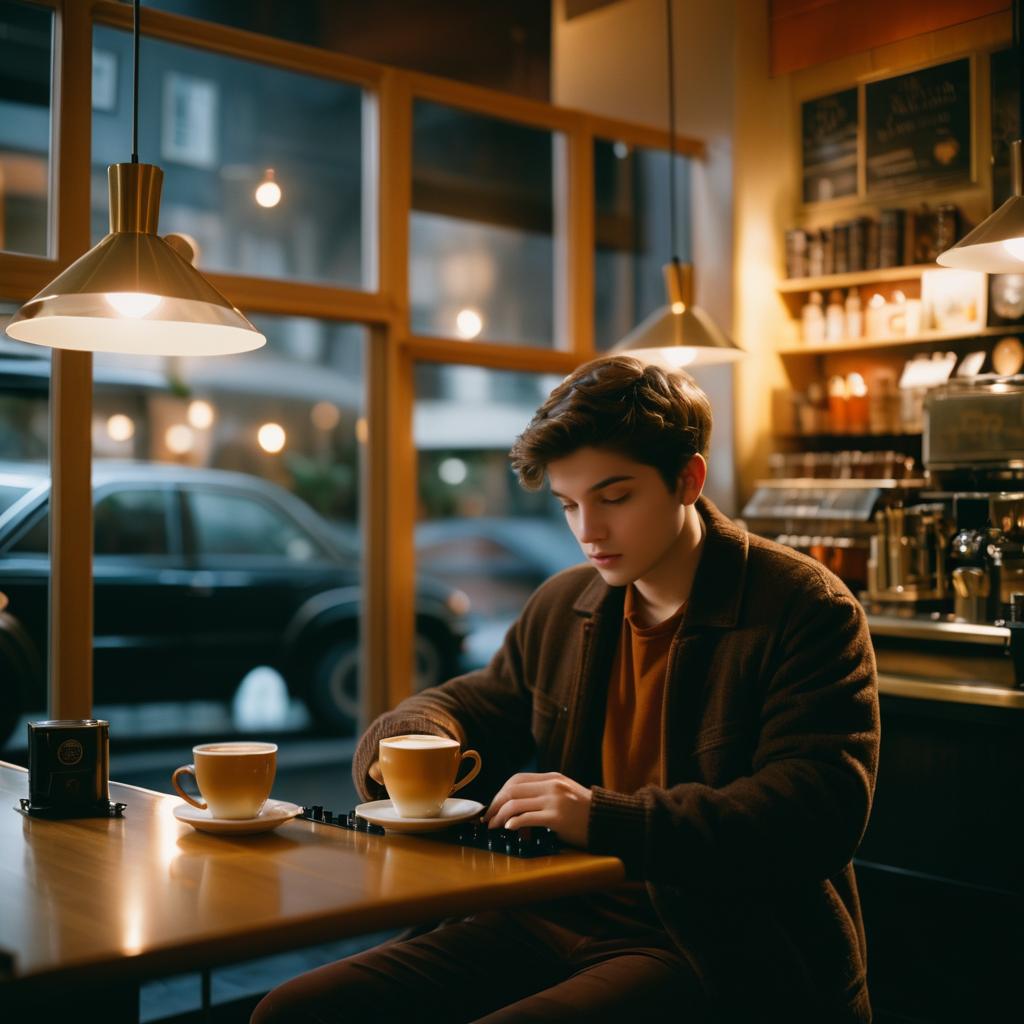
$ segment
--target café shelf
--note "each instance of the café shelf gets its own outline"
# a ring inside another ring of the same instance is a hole
[[[757,480],[755,487],[774,489],[798,489],[819,490],[823,489],[856,490],[875,488],[882,490],[897,489],[913,489],[924,487],[927,482],[923,479],[900,479],[828,478],[824,477],[816,478],[799,477],[801,478],[772,478]]]
[[[776,350],[780,356],[821,356],[843,353],[854,353],[873,350],[890,350],[937,343],[968,342],[974,339],[984,339],[1018,333],[1024,329],[1024,325],[1015,324],[1006,326],[979,328],[963,331],[948,332],[936,331],[922,332],[913,336],[890,337],[877,339],[859,338],[813,344],[796,344],[780,346]]]
[[[919,280],[923,271],[937,268],[936,264],[913,265],[879,268],[868,270],[818,276],[782,279],[776,289],[783,294],[798,294],[815,290],[823,291],[828,289],[867,286],[878,283],[887,283]]]

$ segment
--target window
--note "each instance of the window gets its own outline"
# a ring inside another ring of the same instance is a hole
[[[361,288],[372,287],[376,271],[366,256],[375,230],[374,212],[363,196],[364,95],[361,88],[143,37],[141,44],[139,159],[161,165],[164,175],[159,231],[185,233],[198,242],[198,266],[203,269]],[[96,242],[108,232],[107,165],[128,160],[131,150],[131,40],[129,34],[97,25],[94,31],[94,68],[98,59],[107,100],[94,108],[92,142],[92,234]],[[256,189],[272,179],[278,188],[277,201]]]
[[[45,257],[51,255],[49,243],[49,182],[53,16],[51,11],[34,5],[0,0],[0,250]]]
[[[197,490],[189,494],[189,505],[197,552],[201,556],[232,555],[247,555],[259,557],[277,556],[296,562],[304,562],[323,554],[323,550],[313,538],[282,512],[257,499],[225,491]]]
[[[672,255],[669,203],[669,153],[600,139],[594,143],[595,227],[595,283],[594,308],[595,347],[605,352],[666,300],[662,267]],[[677,156],[674,164],[679,256],[685,263],[690,253],[689,220],[690,160]]]
[[[131,489],[108,494],[96,503],[94,510],[94,549],[96,556],[113,555],[162,555],[168,553],[167,491],[162,490]]]
[[[417,367],[414,431],[418,452],[419,520],[416,529],[417,569],[468,594],[472,621],[465,654],[467,669],[486,663],[533,591],[549,576],[583,559],[580,550],[565,522],[559,505],[546,490],[530,492],[521,489],[508,463],[507,452],[559,377],[461,366],[421,364]]]
[[[413,171],[410,235],[410,295],[412,331],[426,335],[551,347],[556,345],[554,239],[553,148],[557,140],[550,132],[419,100],[414,105]]]

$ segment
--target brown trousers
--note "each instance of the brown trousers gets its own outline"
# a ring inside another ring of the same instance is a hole
[[[325,1024],[364,1021],[416,1023],[431,1021],[498,1023],[538,1021],[621,1022],[671,1019],[690,1024],[704,1020],[704,998],[695,975],[660,928],[613,928],[598,920],[584,933],[578,915],[519,910],[484,913],[448,924],[418,937],[386,944],[301,975],[271,991],[255,1009],[250,1024]]]

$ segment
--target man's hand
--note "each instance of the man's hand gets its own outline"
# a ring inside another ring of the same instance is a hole
[[[484,820],[489,828],[515,828],[541,826],[553,829],[565,843],[582,848],[586,847],[592,794],[590,790],[561,774],[553,773],[520,773],[513,776],[504,784],[485,813]]]

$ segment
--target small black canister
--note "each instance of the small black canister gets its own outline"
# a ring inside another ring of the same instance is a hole
[[[52,813],[70,816],[77,814],[107,816],[109,812],[109,722],[100,720],[47,720],[28,723],[29,813]]]

